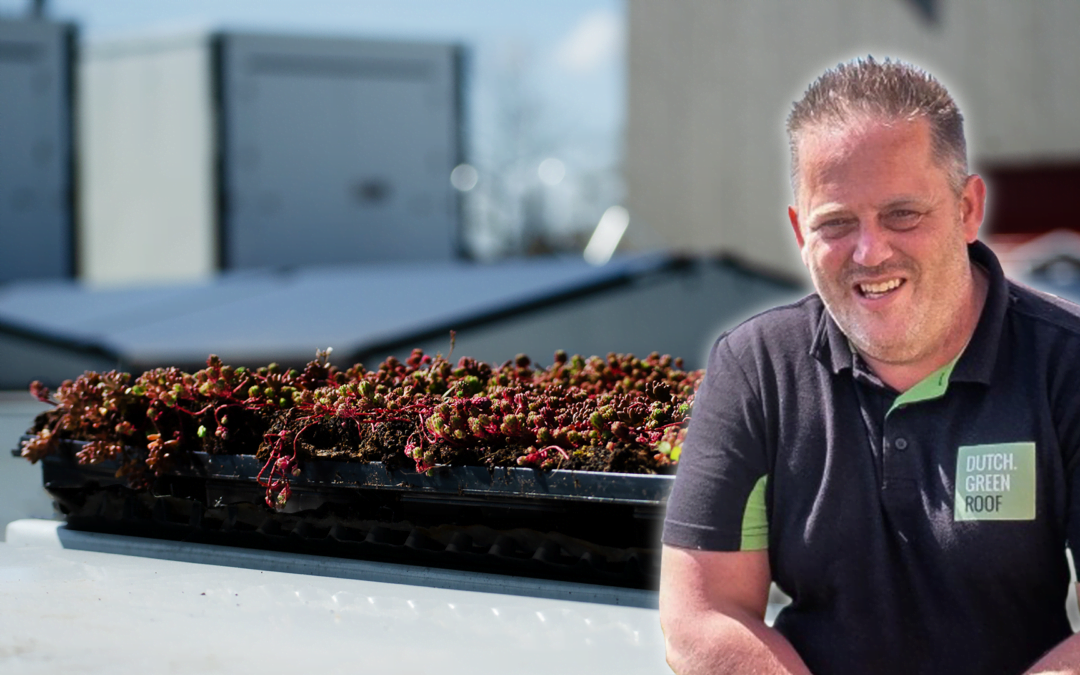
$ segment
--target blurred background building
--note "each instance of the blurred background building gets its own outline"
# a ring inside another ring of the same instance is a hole
[[[0,304],[0,388],[20,388],[36,377],[54,382],[93,367],[195,366],[212,351],[235,363],[303,363],[320,347],[335,346],[342,359],[375,360],[416,347],[446,350],[450,329],[458,330],[458,353],[498,362],[524,351],[543,361],[557,348],[587,353],[664,351],[680,355],[697,368],[718,332],[754,311],[801,292],[802,269],[785,215],[790,196],[784,120],[791,103],[822,69],[860,55],[901,57],[931,69],[954,92],[967,116],[972,165],[991,182],[991,210],[986,232],[1015,274],[1068,296],[1080,282],[1080,247],[1059,233],[1080,228],[1064,197],[1080,189],[1080,69],[1076,68],[1080,5],[1067,0],[1020,4],[999,0],[619,1],[404,0],[391,4],[331,0],[185,1],[0,0]]]
[[[0,283],[11,280],[70,277],[75,269],[74,155],[72,142],[75,42],[75,31],[71,25],[61,23],[0,21]]]
[[[775,270],[802,274],[784,206],[791,202],[784,119],[811,79],[826,68],[858,56],[899,57],[929,69],[952,91],[965,115],[971,167],[989,179],[990,211],[983,235],[1035,235],[1061,228],[1080,230],[1080,216],[1067,206],[1068,196],[1080,192],[1080,3],[1057,0],[1016,4],[1007,0],[735,0],[728,2],[685,0],[674,3],[628,0],[628,123],[625,170],[628,203],[635,218],[651,223],[670,246],[686,249],[724,250]]]
[[[326,264],[403,260],[446,261],[464,254],[459,198],[448,177],[461,161],[461,49],[450,44],[203,31],[100,41],[86,46],[80,54],[80,274],[90,282],[205,280],[218,271]]]
[[[4,54],[27,50],[34,34],[58,35],[47,52],[68,95],[49,99],[49,114],[70,124],[53,134],[67,169],[66,238],[49,233],[52,252],[70,262],[44,283],[15,272],[0,290],[0,388],[21,388],[34,378],[55,384],[88,369],[142,369],[169,364],[195,370],[211,352],[239,365],[272,361],[299,366],[328,344],[345,361],[372,362],[419,347],[447,351],[451,329],[457,332],[457,353],[500,362],[524,351],[543,361],[557,349],[586,354],[659,351],[684,356],[690,368],[701,366],[709,344],[726,325],[796,291],[791,280],[712,250],[674,251],[621,206],[626,7],[617,1],[557,2],[540,9],[523,3],[409,1],[392,11],[360,3],[169,3],[107,7],[79,0],[11,4],[4,23]],[[40,137],[25,113],[9,138]],[[41,183],[22,170],[31,156],[12,160],[12,176]],[[12,231],[46,236],[36,221],[18,222]],[[28,83],[0,101],[30,101]],[[24,259],[31,248],[12,236],[10,250]],[[42,77],[36,64],[22,80]]]

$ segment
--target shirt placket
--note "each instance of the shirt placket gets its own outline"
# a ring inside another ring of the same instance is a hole
[[[881,441],[883,462],[882,499],[887,508],[907,508],[917,501],[919,493],[918,484],[913,456],[917,450],[915,440],[909,425],[905,423],[905,418],[910,417],[899,411],[894,411],[885,415],[882,426],[882,437]]]
[[[879,493],[883,509],[898,526],[904,516],[918,501],[919,491],[912,453],[916,450],[912,431],[901,409],[889,411],[897,395],[884,385],[871,373],[856,367],[854,374],[856,390],[871,450],[873,454],[877,471]]]

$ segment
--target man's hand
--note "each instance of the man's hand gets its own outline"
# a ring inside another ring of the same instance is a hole
[[[1045,655],[1027,671],[1025,675],[1080,675],[1080,632],[1066,639]],[[1076,584],[1077,598],[1080,598],[1080,584]]]
[[[810,675],[809,670],[787,640],[763,622],[771,578],[767,551],[709,552],[664,546],[659,596],[661,624],[665,634],[668,664],[677,675],[753,674],[757,675],[792,674]]]

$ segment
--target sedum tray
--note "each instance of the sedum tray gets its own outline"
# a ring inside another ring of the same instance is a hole
[[[130,488],[125,478],[115,476],[121,462],[112,460],[90,465],[78,463],[77,453],[85,443],[68,442],[42,460],[43,483],[71,528],[84,530],[452,568],[638,588],[654,588],[658,569],[658,530],[673,477],[523,468],[444,467],[429,473],[406,469],[388,469],[381,464],[317,460],[300,464],[289,503],[282,509],[267,508],[258,474],[264,463],[252,455],[213,455],[197,452],[156,479],[144,491]]]
[[[174,368],[158,368],[134,377],[125,373],[88,373],[52,392],[35,382],[30,392],[56,407],[38,417],[18,453],[32,461],[43,461],[44,483],[71,527],[248,546],[280,548],[647,587],[655,580],[659,525],[701,372],[683,372],[680,360],[654,353],[643,359],[617,354],[587,358],[557,352],[551,367],[539,368],[523,355],[496,367],[463,357],[456,364],[415,351],[404,363],[391,357],[370,372],[358,364],[342,372],[329,364],[329,349],[301,370],[231,368],[212,355],[205,369],[189,374]]]

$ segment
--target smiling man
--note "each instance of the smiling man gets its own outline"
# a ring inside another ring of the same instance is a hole
[[[787,215],[817,292],[798,303],[763,313],[722,336],[713,348],[705,380],[699,390],[665,524],[660,606],[670,665],[678,673],[953,674],[1080,673],[1080,638],[1072,637],[1065,606],[1069,575],[1064,548],[1080,539],[1080,308],[1008,282],[992,252],[977,240],[986,201],[983,179],[968,174],[962,116],[946,90],[933,77],[911,65],[869,58],[838,66],[815,81],[788,117],[795,202]],[[771,580],[794,599],[770,628],[763,619]]]

